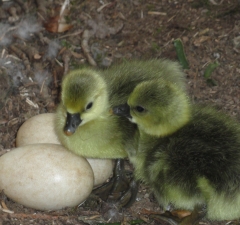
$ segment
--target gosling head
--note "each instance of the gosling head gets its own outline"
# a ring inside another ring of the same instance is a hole
[[[108,100],[106,88],[106,84],[100,74],[93,70],[89,69],[82,69],[73,71],[66,75],[62,83],[62,92],[61,97],[63,106],[66,111],[66,123],[64,129],[65,134],[69,136],[73,134],[79,126],[86,124],[86,123],[95,119],[100,116],[107,109],[108,105]]]
[[[189,120],[190,114],[188,98],[184,92],[173,84],[166,81],[167,80],[159,79],[157,80],[147,81],[139,84],[129,96],[127,104],[117,106],[113,108],[113,113],[120,116],[124,116],[128,118],[132,122],[137,124],[140,130],[151,135],[158,136],[165,136],[173,133],[186,124]]]

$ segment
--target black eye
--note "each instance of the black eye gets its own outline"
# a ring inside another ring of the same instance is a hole
[[[137,112],[141,112],[140,113],[145,111],[145,109],[141,106],[136,106],[136,108],[135,108]]]
[[[86,106],[86,110],[88,110],[92,107],[93,103],[91,102]]]

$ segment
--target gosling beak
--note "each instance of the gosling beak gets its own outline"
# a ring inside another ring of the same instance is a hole
[[[112,108],[112,113],[118,116],[123,116],[128,118],[131,119],[132,117],[130,114],[130,108],[128,104],[126,102],[125,104],[119,105]]]
[[[79,113],[71,114],[67,112],[66,125],[65,123],[64,132],[67,136],[73,135],[77,128],[81,123],[83,121],[81,120],[80,115]]]

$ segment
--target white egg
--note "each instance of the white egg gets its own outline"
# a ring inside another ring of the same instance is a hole
[[[77,205],[84,201],[88,197],[92,190],[93,186],[93,172],[89,164],[85,158],[77,156],[74,154],[66,150],[63,146],[55,144],[30,144],[14,149],[0,157],[0,191],[3,190],[8,197],[16,202],[31,208],[42,210],[54,210],[61,209],[65,207],[72,207]]]
[[[54,122],[56,114],[54,113],[46,113],[44,114],[40,114],[33,117],[24,122],[17,133],[16,144],[17,147],[30,144],[39,143],[46,143],[61,144],[54,130]],[[94,175],[94,186],[97,186],[103,183],[111,176],[113,169],[113,160],[109,159],[87,159],[92,167]]]
[[[55,114],[53,113],[44,113],[46,114],[41,114],[34,116],[31,118],[25,121],[20,128],[17,133],[16,141],[16,145],[17,147],[30,144],[41,143],[47,143],[60,144],[60,143],[57,136],[54,131],[54,122]]]
[[[103,159],[87,158],[88,161],[92,168],[94,175],[94,186],[98,186],[104,183],[112,174],[114,165],[113,160],[109,159]]]

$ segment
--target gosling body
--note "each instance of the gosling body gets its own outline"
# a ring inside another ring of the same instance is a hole
[[[136,178],[142,180],[151,186],[159,203],[167,210],[172,203],[177,209],[193,210],[196,205],[207,204],[207,218],[213,220],[228,220],[240,218],[240,131],[239,126],[229,118],[210,108],[206,107],[193,106],[191,120],[184,126],[172,134],[164,137],[158,138],[140,131],[140,143],[138,153],[130,159],[134,163],[136,171]]]
[[[109,99],[110,105],[111,107],[122,104],[126,103],[128,98],[130,94],[137,85],[142,82],[155,79],[162,79],[167,81],[176,85],[185,92],[186,87],[186,83],[185,74],[182,69],[179,63],[171,61],[167,59],[153,59],[149,60],[132,60],[123,62],[120,64],[116,64],[104,71],[103,75],[105,80],[108,85]]]
[[[73,71],[68,74],[63,81],[62,88],[62,101],[57,110],[57,114],[55,124],[55,129],[60,142],[68,149],[76,154],[91,158],[125,158],[127,154],[124,148],[124,141],[131,133],[134,126],[129,126],[129,123],[123,118],[117,118],[109,114],[109,106],[107,88],[105,82],[99,73],[94,70],[88,69],[83,69],[81,70]]]
[[[192,210],[198,205],[206,206],[206,217],[211,220],[230,220],[240,218],[240,126],[235,120],[211,107],[190,104],[186,95],[175,86],[168,83],[151,81],[142,83],[136,87],[128,99],[129,119],[138,125],[139,130],[135,137],[135,143],[136,147],[128,148],[129,157],[135,168],[135,175],[136,179],[141,180],[149,185],[152,189],[160,205],[167,211],[172,204],[175,209],[181,209]],[[115,114],[121,115],[122,110],[118,111],[119,106],[114,108]]]

